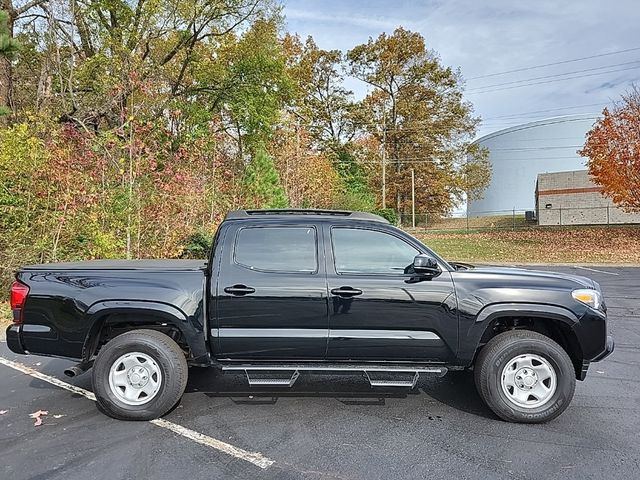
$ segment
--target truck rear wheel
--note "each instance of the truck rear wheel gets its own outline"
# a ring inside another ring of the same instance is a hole
[[[177,404],[184,392],[188,376],[188,369],[184,353],[172,339],[163,333],[152,330],[133,330],[118,336],[102,347],[94,363],[92,381],[94,393],[100,410],[114,418],[124,420],[151,420],[162,416]]]
[[[542,423],[557,417],[567,408],[574,395],[576,381],[574,367],[566,351],[552,339],[536,332],[524,330],[512,330],[498,335],[489,341],[479,354],[474,369],[476,387],[482,399],[493,412],[502,419],[510,422],[533,423]]]

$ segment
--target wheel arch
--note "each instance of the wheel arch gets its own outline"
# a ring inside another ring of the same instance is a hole
[[[104,301],[92,305],[87,312],[88,323],[91,325],[83,342],[82,355],[83,362],[89,362],[97,353],[102,346],[116,336],[127,331],[142,329],[152,329],[162,332],[178,343],[185,352],[190,364],[203,365],[210,363],[203,328],[197,328],[189,317],[177,307],[159,302],[143,301]]]
[[[583,366],[583,353],[579,339],[573,327],[579,322],[578,317],[569,310],[558,306],[531,304],[498,304],[487,307],[481,311],[476,320],[475,326],[481,325],[480,332],[472,358],[474,363],[481,349],[495,336],[505,331],[518,329],[535,331],[555,341],[567,352],[573,364],[577,379],[583,380],[585,373]]]

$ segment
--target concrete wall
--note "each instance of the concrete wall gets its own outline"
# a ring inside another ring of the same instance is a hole
[[[537,184],[536,197],[538,221],[539,225],[572,225],[640,223],[640,214],[628,214],[613,204],[611,200],[601,194],[601,188],[594,184],[588,174],[587,170],[539,174]]]

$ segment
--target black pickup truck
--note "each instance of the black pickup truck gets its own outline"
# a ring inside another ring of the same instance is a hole
[[[164,415],[178,403],[186,386],[189,366],[210,366],[226,371],[245,372],[250,386],[292,386],[300,372],[357,372],[366,375],[373,387],[414,387],[420,374],[443,375],[449,370],[473,369],[479,395],[501,419],[517,422],[544,422],[556,417],[568,407],[574,393],[576,379],[583,381],[590,363],[601,360],[613,351],[613,339],[607,335],[606,308],[599,285],[586,277],[510,268],[479,268],[446,262],[424,244],[376,215],[355,212],[308,210],[257,210],[230,212],[215,235],[209,261],[175,260],[95,261],[27,266],[18,271],[10,295],[15,323],[7,328],[7,343],[12,352],[66,357],[80,361],[64,372],[71,377],[93,367],[93,387],[100,409],[114,418],[146,420]]]

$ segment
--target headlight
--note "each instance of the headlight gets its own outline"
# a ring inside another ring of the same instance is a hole
[[[576,300],[585,304],[595,309],[599,309],[602,303],[601,294],[597,290],[589,289],[578,289],[572,291],[572,297]]]

